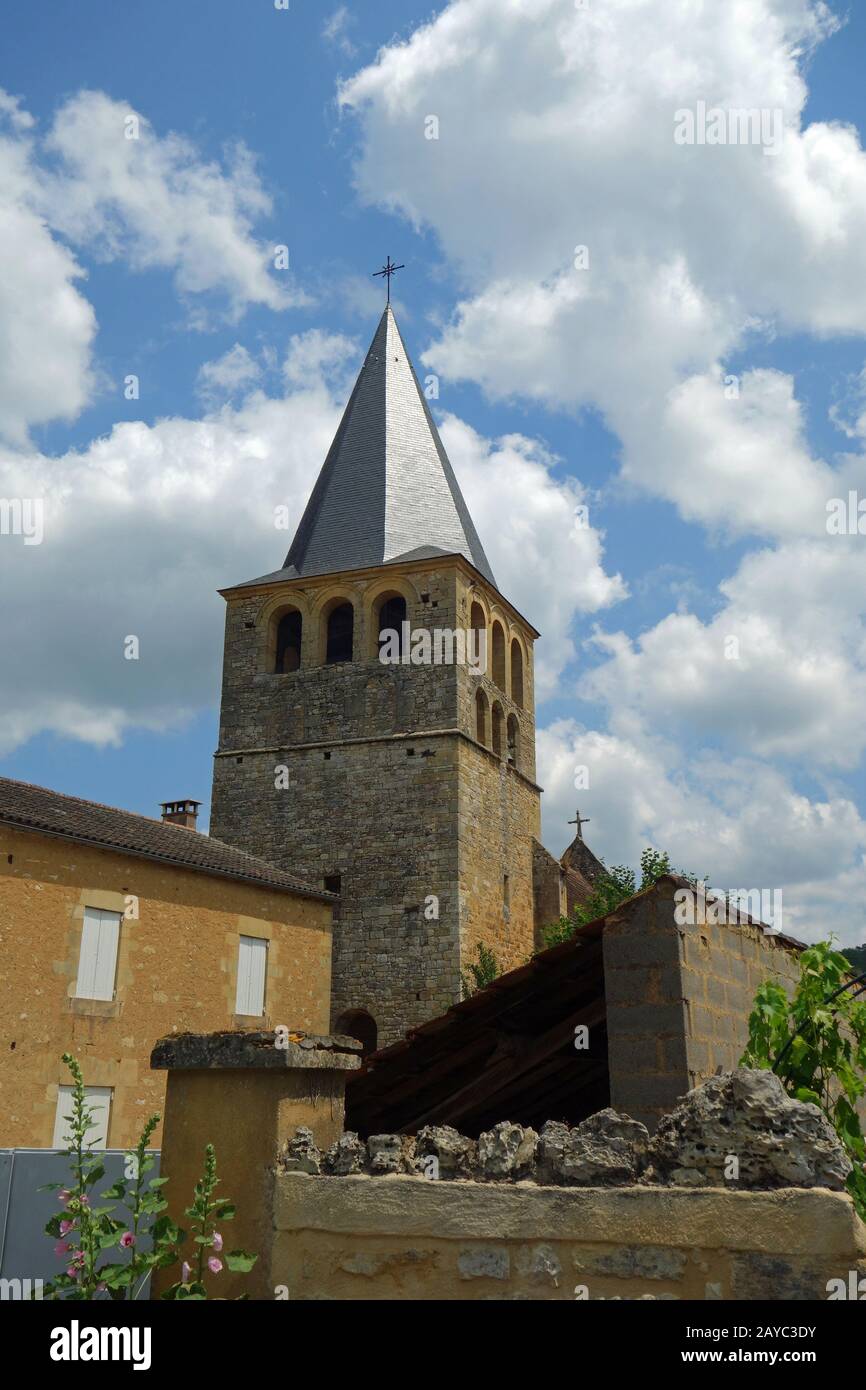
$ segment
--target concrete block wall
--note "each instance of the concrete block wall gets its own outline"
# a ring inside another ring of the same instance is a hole
[[[799,976],[798,952],[782,940],[747,922],[680,924],[675,918],[675,893],[683,882],[671,876],[651,891],[634,898],[607,922],[603,942],[611,1105],[655,1129],[662,1114],[674,1107],[677,1099],[719,1069],[735,1068],[748,1039],[748,1020],[757,987],[772,978],[790,990]]]

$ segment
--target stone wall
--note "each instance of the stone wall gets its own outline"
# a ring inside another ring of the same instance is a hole
[[[310,1129],[299,1130],[281,1150],[274,1190],[274,1235],[269,1251],[273,1284],[294,1299],[771,1299],[826,1299],[830,1280],[859,1278],[866,1269],[866,1231],[843,1187],[852,1165],[818,1108],[789,1099],[773,1073],[740,1070],[719,1076],[689,1094],[651,1138],[644,1126],[608,1108],[573,1128],[548,1121],[539,1132],[503,1122],[474,1141],[447,1127],[426,1127],[417,1136],[377,1135],[365,1142],[345,1133],[322,1152]]]
[[[531,846],[539,824],[539,789],[534,785],[531,630],[456,558],[449,563],[405,565],[228,594],[220,740],[215,766],[211,825],[214,835],[321,884],[339,874],[343,901],[334,933],[331,1027],[351,1010],[363,1010],[374,1018],[382,1047],[460,999],[460,972],[475,955],[479,940],[494,949],[503,970],[523,963],[535,944]],[[486,677],[472,677],[464,665],[383,666],[373,653],[376,601],[387,585],[404,595],[412,629],[468,628],[472,602],[482,603],[488,621],[497,616],[525,643],[524,698],[520,709]],[[475,737],[474,693],[480,681],[520,723],[518,769],[478,744]],[[324,667],[317,635],[327,604],[342,596],[354,604],[356,617],[353,661]],[[301,670],[275,676],[266,667],[273,618],[290,602],[304,611]],[[287,785],[277,785],[280,767],[287,768]],[[510,906],[503,903],[506,874]]]
[[[672,1298],[677,1299],[822,1299],[829,1279],[866,1271],[866,1235],[846,1196],[826,1191],[731,1192],[712,1188],[699,1191],[641,1187],[606,1190],[482,1186],[466,1182],[438,1184],[418,1178],[314,1177],[293,1173],[276,1176],[271,1273],[278,1296],[293,1299],[427,1300]]]

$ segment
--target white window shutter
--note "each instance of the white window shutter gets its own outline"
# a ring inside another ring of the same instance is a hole
[[[76,991],[76,998],[111,1001],[114,997],[121,914],[92,908],[85,908]]]
[[[85,1091],[87,1107],[91,1112],[92,1124],[86,1136],[87,1146],[92,1149],[106,1149],[112,1088],[100,1087],[87,1087]],[[73,1106],[73,1088],[68,1086],[59,1086],[53,1141],[54,1149],[64,1149],[69,1147]]]
[[[267,940],[242,935],[239,939],[238,970],[236,1000],[236,1014],[248,1016],[261,1016],[264,1012],[265,987],[267,962]]]

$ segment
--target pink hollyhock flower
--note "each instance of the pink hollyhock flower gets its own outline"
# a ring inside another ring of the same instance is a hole
[[[58,1257],[63,1257],[72,1248],[70,1244],[61,1240],[56,1243],[54,1249],[55,1255]]]
[[[70,1190],[66,1189],[60,1189],[57,1194],[58,1200],[62,1204],[67,1204],[72,1194]]]
[[[87,1194],[81,1194],[78,1200],[80,1205],[87,1208],[90,1204],[89,1198]]]
[[[190,1282],[190,1277],[192,1272],[189,1264],[185,1260],[182,1264],[182,1280],[181,1282],[185,1284]]]
[[[120,1247],[124,1249],[132,1248],[135,1244],[135,1236],[131,1231],[127,1231],[120,1237]]]
[[[217,1252],[221,1252],[223,1248],[223,1239],[220,1233],[214,1231],[212,1242],[213,1249]]]
[[[68,1232],[74,1228],[74,1222],[66,1219],[61,1220],[59,1229],[61,1236],[65,1236]]]
[[[84,1267],[85,1261],[85,1255],[83,1251],[79,1250],[72,1256],[72,1264],[79,1269]]]
[[[78,1270],[73,1266],[69,1266],[66,1271],[67,1275],[73,1279],[77,1277]]]
[[[214,1256],[210,1256],[207,1262],[209,1270],[215,1274],[219,1273],[223,1268],[222,1261]]]

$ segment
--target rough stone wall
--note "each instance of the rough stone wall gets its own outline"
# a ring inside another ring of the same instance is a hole
[[[532,838],[538,831],[539,793],[532,782],[476,743],[474,700],[479,678],[455,665],[382,665],[373,653],[374,600],[386,582],[401,584],[412,629],[467,628],[469,591],[459,565],[424,568],[405,567],[289,584],[280,593],[305,609],[302,668],[288,675],[274,675],[265,670],[268,625],[281,599],[271,591],[230,594],[227,617],[220,744],[215,765],[211,826],[216,836],[322,884],[326,876],[341,875],[342,905],[334,933],[332,1027],[346,1010],[363,1009],[375,1018],[380,1046],[396,1040],[409,1028],[445,1011],[460,997],[460,973],[480,940],[493,947],[504,969],[525,960],[533,945]],[[324,603],[339,595],[355,606],[354,661],[331,666],[320,665],[319,618]],[[525,662],[520,761],[535,770],[531,661]],[[509,874],[510,921],[503,919],[503,881]],[[288,769],[287,786],[276,786],[279,767]],[[504,712],[514,708],[500,691]]]
[[[677,879],[663,880],[655,890],[632,899],[606,925],[603,943],[611,1104],[653,1127],[681,1096],[720,1067],[731,1068],[737,1064],[748,1038],[748,1019],[755,992],[763,980],[775,979],[790,989],[799,975],[796,952],[781,940],[748,923],[682,925],[674,917]]]
[[[220,1029],[251,1025],[234,1014],[239,934],[269,939],[265,1016],[255,1025],[268,1030],[280,1025],[323,1034],[328,1026],[331,941],[331,904],[34,834],[0,828],[0,996],[4,1025],[0,1061],[0,1145],[46,1147],[52,1144],[58,1085],[70,1082],[60,1058],[68,1050],[80,1060],[86,1084],[113,1088],[108,1139],[111,1148],[135,1144],[146,1116],[163,1109],[165,1077],[148,1066],[155,1039],[172,1031]],[[85,906],[123,912],[130,894],[138,898],[138,917],[121,923],[115,1000],[98,1002],[74,998]]]

